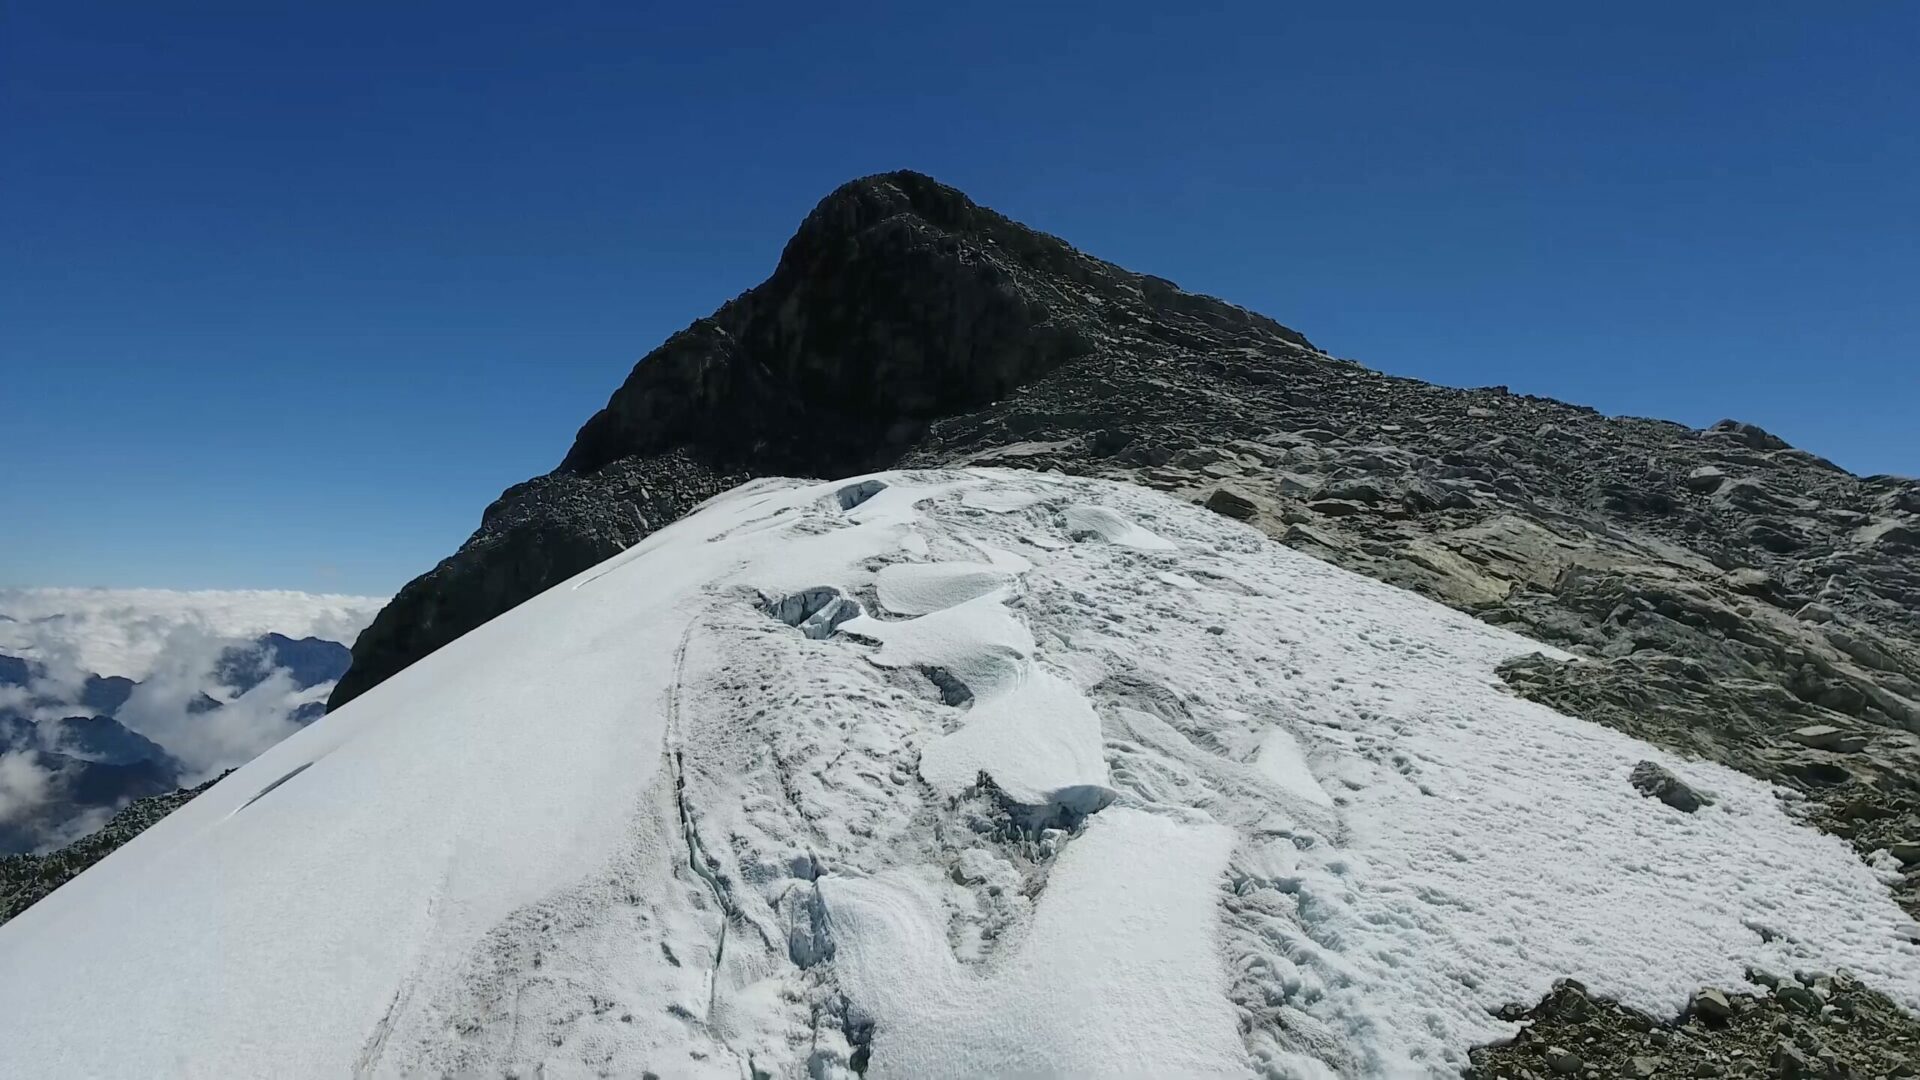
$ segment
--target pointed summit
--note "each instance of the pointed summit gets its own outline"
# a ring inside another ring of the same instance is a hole
[[[964,194],[919,173],[899,170],[843,184],[819,203],[787,244],[772,277],[645,356],[606,408],[588,422],[559,468],[588,474],[619,458],[696,442],[717,458],[789,461],[795,470],[832,473],[883,464],[926,420],[986,404],[1127,330],[1159,328],[1171,338],[1182,321],[1304,345],[1306,339],[1268,319],[1087,256],[1063,242],[977,205]],[[749,429],[756,444],[738,440]]]
[[[1022,226],[924,174],[898,170],[850,181],[826,196],[804,219],[767,280],[676,334],[642,359],[603,409],[587,421],[555,472],[511,489],[485,513],[481,529],[457,554],[406,587],[356,643],[353,665],[329,703],[338,706],[464,632],[633,543],[699,502],[749,477],[775,474],[837,476],[899,463],[942,419],[973,413],[1072,364],[1086,365],[1092,379],[1116,379],[1141,356],[1229,350],[1261,355],[1312,355],[1305,337],[1263,316],[1085,255],[1056,237]]]

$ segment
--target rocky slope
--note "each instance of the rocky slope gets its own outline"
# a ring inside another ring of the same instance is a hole
[[[1537,1080],[1550,1076],[1595,1075],[1645,1080],[1662,1077],[1763,1077],[1787,1080],[1851,1077],[1909,1077],[1920,1073],[1920,1023],[1896,1004],[1850,977],[1804,972],[1783,976],[1755,969],[1748,976],[1764,993],[1730,993],[1708,988],[1695,995],[1684,1015],[1669,1021],[1592,995],[1578,981],[1566,980],[1536,1007],[1512,1014],[1527,1023],[1512,1041],[1475,1050],[1469,1080]]]
[[[360,638],[334,708],[470,628],[619,550],[742,479],[765,474],[838,475],[890,465],[999,464],[1116,478],[1180,493],[1332,562],[1427,595],[1587,658],[1572,664],[1535,658],[1508,671],[1516,692],[1671,748],[1729,764],[1797,792],[1813,820],[1906,874],[1900,887],[1912,907],[1920,868],[1920,530],[1920,482],[1892,476],[1856,477],[1753,426],[1727,420],[1703,431],[1488,388],[1459,390],[1380,374],[1316,350],[1303,336],[1265,317],[1086,256],[1058,239],[1023,227],[916,173],[858,179],[830,194],[802,223],[770,278],[651,352],[584,428],[556,471],[507,490],[460,551],[406,587]]]
[[[180,789],[137,799],[120,809],[104,827],[50,854],[0,854],[0,925],[8,921],[224,778],[225,773],[192,789]]]

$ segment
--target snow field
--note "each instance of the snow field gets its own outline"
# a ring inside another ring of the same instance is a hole
[[[703,1076],[1438,1076],[1458,1072],[1469,1046],[1512,1030],[1490,1012],[1570,976],[1643,1008],[1673,1013],[1699,985],[1741,986],[1745,969],[1848,968],[1910,1007],[1920,1006],[1920,946],[1880,881],[1839,842],[1793,824],[1768,786],[1512,698],[1492,673],[1498,662],[1541,646],[1276,545],[1243,526],[1139,488],[1038,474],[969,469],[809,485],[756,481],[462,639],[263,756],[0,932],[0,1005],[20,1035],[0,1042],[0,1075],[409,1075],[445,1073]],[[1658,761],[1719,800],[1693,816],[1638,796],[1625,777],[1640,759]]]

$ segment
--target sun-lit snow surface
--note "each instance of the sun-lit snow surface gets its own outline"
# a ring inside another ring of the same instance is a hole
[[[1407,1076],[1455,1072],[1469,1046],[1509,1031],[1488,1010],[1537,998],[1561,975],[1666,1012],[1700,984],[1741,985],[1744,969],[1849,968],[1910,1006],[1920,1005],[1920,946],[1878,879],[1839,842],[1790,823],[1770,788],[1509,697],[1491,671],[1531,643],[1277,546],[1245,527],[1144,490],[1026,473],[883,474],[867,485],[756,482],[461,639],[261,757],[0,931],[0,1076],[594,1075],[900,1077],[1057,1076]],[[1638,796],[1626,775],[1648,757],[1719,797],[1695,816]]]
[[[271,631],[295,638],[310,636],[350,644],[385,604],[384,598],[282,591],[179,591],[150,589],[33,588],[0,590],[0,654],[75,665],[83,671],[142,680],[150,674],[170,635],[183,629],[217,639],[249,639]]]

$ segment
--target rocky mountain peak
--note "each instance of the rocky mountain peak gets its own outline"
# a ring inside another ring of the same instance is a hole
[[[639,541],[707,499],[758,475],[838,477],[874,470],[986,464],[1109,478],[1172,492],[1340,566],[1407,588],[1581,657],[1518,660],[1502,673],[1516,692],[1686,755],[1715,760],[1797,791],[1809,817],[1865,854],[1920,843],[1920,487],[1899,477],[1858,477],[1751,424],[1729,420],[1704,428],[1619,416],[1498,388],[1457,389],[1389,376],[1328,356],[1276,321],[1096,259],[914,172],[857,179],[828,195],[801,224],[767,280],[675,335],[639,363],[553,472],[508,489],[461,550],[407,586],[361,637],[330,705],[337,706],[468,630]],[[1920,864],[1898,888],[1920,911]]]
[[[768,280],[671,338],[641,361],[608,405],[583,427],[559,471],[586,475],[622,458],[690,445],[712,460],[830,473],[883,465],[920,434],[929,419],[986,404],[1071,359],[1095,352],[1116,327],[1169,331],[1184,323],[1305,344],[1305,339],[1271,320],[1086,256],[1059,239],[1015,223],[920,173],[901,171],[854,180],[825,197],[803,221]]]
[[[907,225],[960,236],[978,236],[982,231],[982,215],[1012,224],[975,204],[966,194],[913,170],[898,170],[850,180],[825,196],[803,220],[783,251],[774,276],[802,273],[822,259],[834,257],[834,249],[884,223],[900,219],[911,219]]]
[[[363,636],[331,702],[334,708],[470,628],[620,550],[705,499],[753,475],[835,475],[887,467],[924,442],[933,422],[978,411],[1074,362],[1116,367],[1139,355],[1177,349],[1236,349],[1317,357],[1304,336],[1256,313],[1084,255],[1062,240],[1014,222],[923,174],[901,170],[853,180],[826,196],[802,222],[767,280],[675,334],[641,360],[602,410],[589,419],[554,472],[511,488],[484,513],[481,528],[457,555],[405,588]]]

